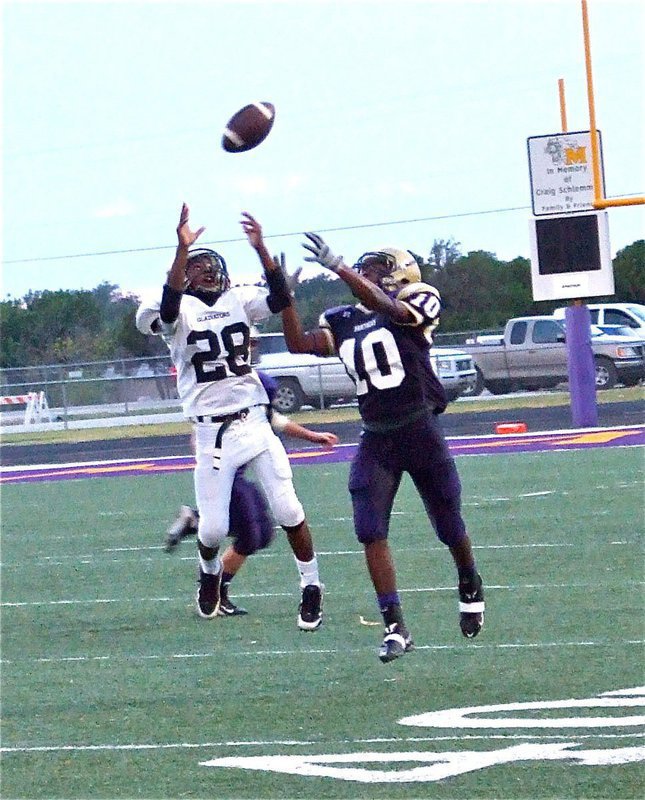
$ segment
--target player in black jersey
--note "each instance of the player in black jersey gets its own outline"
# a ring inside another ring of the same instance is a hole
[[[337,353],[355,382],[364,431],[351,468],[349,482],[357,538],[363,544],[368,568],[385,624],[385,634],[379,653],[380,661],[389,662],[413,648],[412,639],[403,617],[388,534],[392,506],[404,472],[410,473],[436,534],[450,550],[458,572],[460,625],[463,635],[471,639],[482,629],[484,617],[484,593],[461,511],[461,487],[457,470],[437,418],[447,405],[444,389],[432,369],[429,357],[433,331],[439,323],[440,298],[436,288],[422,282],[418,264],[410,252],[391,248],[365,253],[352,268],[343,263],[342,257],[334,255],[319,236],[310,233],[305,247],[312,255],[304,260],[315,262],[331,270],[349,285],[359,304],[326,310],[317,329],[305,333],[293,303],[282,311],[285,338],[291,352],[329,356]]]

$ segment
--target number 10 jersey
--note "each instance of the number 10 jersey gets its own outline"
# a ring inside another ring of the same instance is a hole
[[[409,285],[400,291],[397,298],[409,306],[413,319],[409,324],[397,324],[382,314],[371,311],[361,305],[340,307],[323,312],[320,323],[322,328],[330,331],[338,354],[356,385],[360,414],[367,427],[396,426],[397,422],[428,408],[440,414],[447,405],[445,392],[430,363],[429,352],[434,328],[439,324],[440,300],[437,290],[426,284],[419,283]]]

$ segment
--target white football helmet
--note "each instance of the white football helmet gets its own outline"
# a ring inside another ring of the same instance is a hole
[[[382,266],[383,272],[378,281],[379,286],[386,291],[395,291],[406,285],[421,282],[421,274],[419,266],[415,258],[409,251],[390,247],[386,247],[375,251],[370,251],[363,254],[353,267],[361,273],[370,268]]]

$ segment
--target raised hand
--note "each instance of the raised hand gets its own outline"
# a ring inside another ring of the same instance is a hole
[[[178,243],[182,247],[187,249],[193,244],[204,231],[205,227],[203,226],[194,232],[190,230],[189,223],[189,208],[187,204],[183,202],[181,211],[180,218],[177,228]]]
[[[336,273],[339,269],[343,262],[343,257],[334,255],[328,246],[321,237],[313,233],[305,233],[305,235],[310,241],[310,243],[303,243],[303,247],[312,253],[314,257],[305,257],[305,261],[318,263],[322,266]]]
[[[285,253],[281,251],[280,256],[273,256],[273,261],[277,269],[279,269],[284,274],[288,290],[293,295],[300,279],[300,275],[302,271],[302,266],[298,267],[293,273],[289,274],[286,268],[286,260]]]
[[[262,227],[250,213],[246,212],[242,212],[243,219],[241,221],[242,227],[252,247],[257,250],[263,243]]]

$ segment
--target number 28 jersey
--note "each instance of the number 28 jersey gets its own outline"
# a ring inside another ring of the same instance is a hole
[[[251,405],[268,404],[269,399],[260,379],[250,365],[250,325],[271,315],[266,300],[268,292],[265,288],[254,286],[237,286],[228,290],[211,306],[191,294],[182,296],[178,319],[169,329],[162,332],[177,371],[177,386],[185,417],[228,415]],[[151,333],[154,321],[159,319],[160,299],[142,303],[137,311],[136,324],[142,333]]]
[[[320,320],[320,326],[331,334],[337,352],[349,374],[356,384],[360,414],[366,425],[389,426],[401,419],[427,408],[433,408],[436,414],[444,411],[447,404],[445,392],[431,366],[429,354],[433,331],[439,322],[440,298],[436,289],[426,284],[418,283],[404,287],[396,297],[408,306],[413,316],[413,321],[407,324],[395,323],[382,314],[371,311],[361,305],[337,307],[324,312]]]

